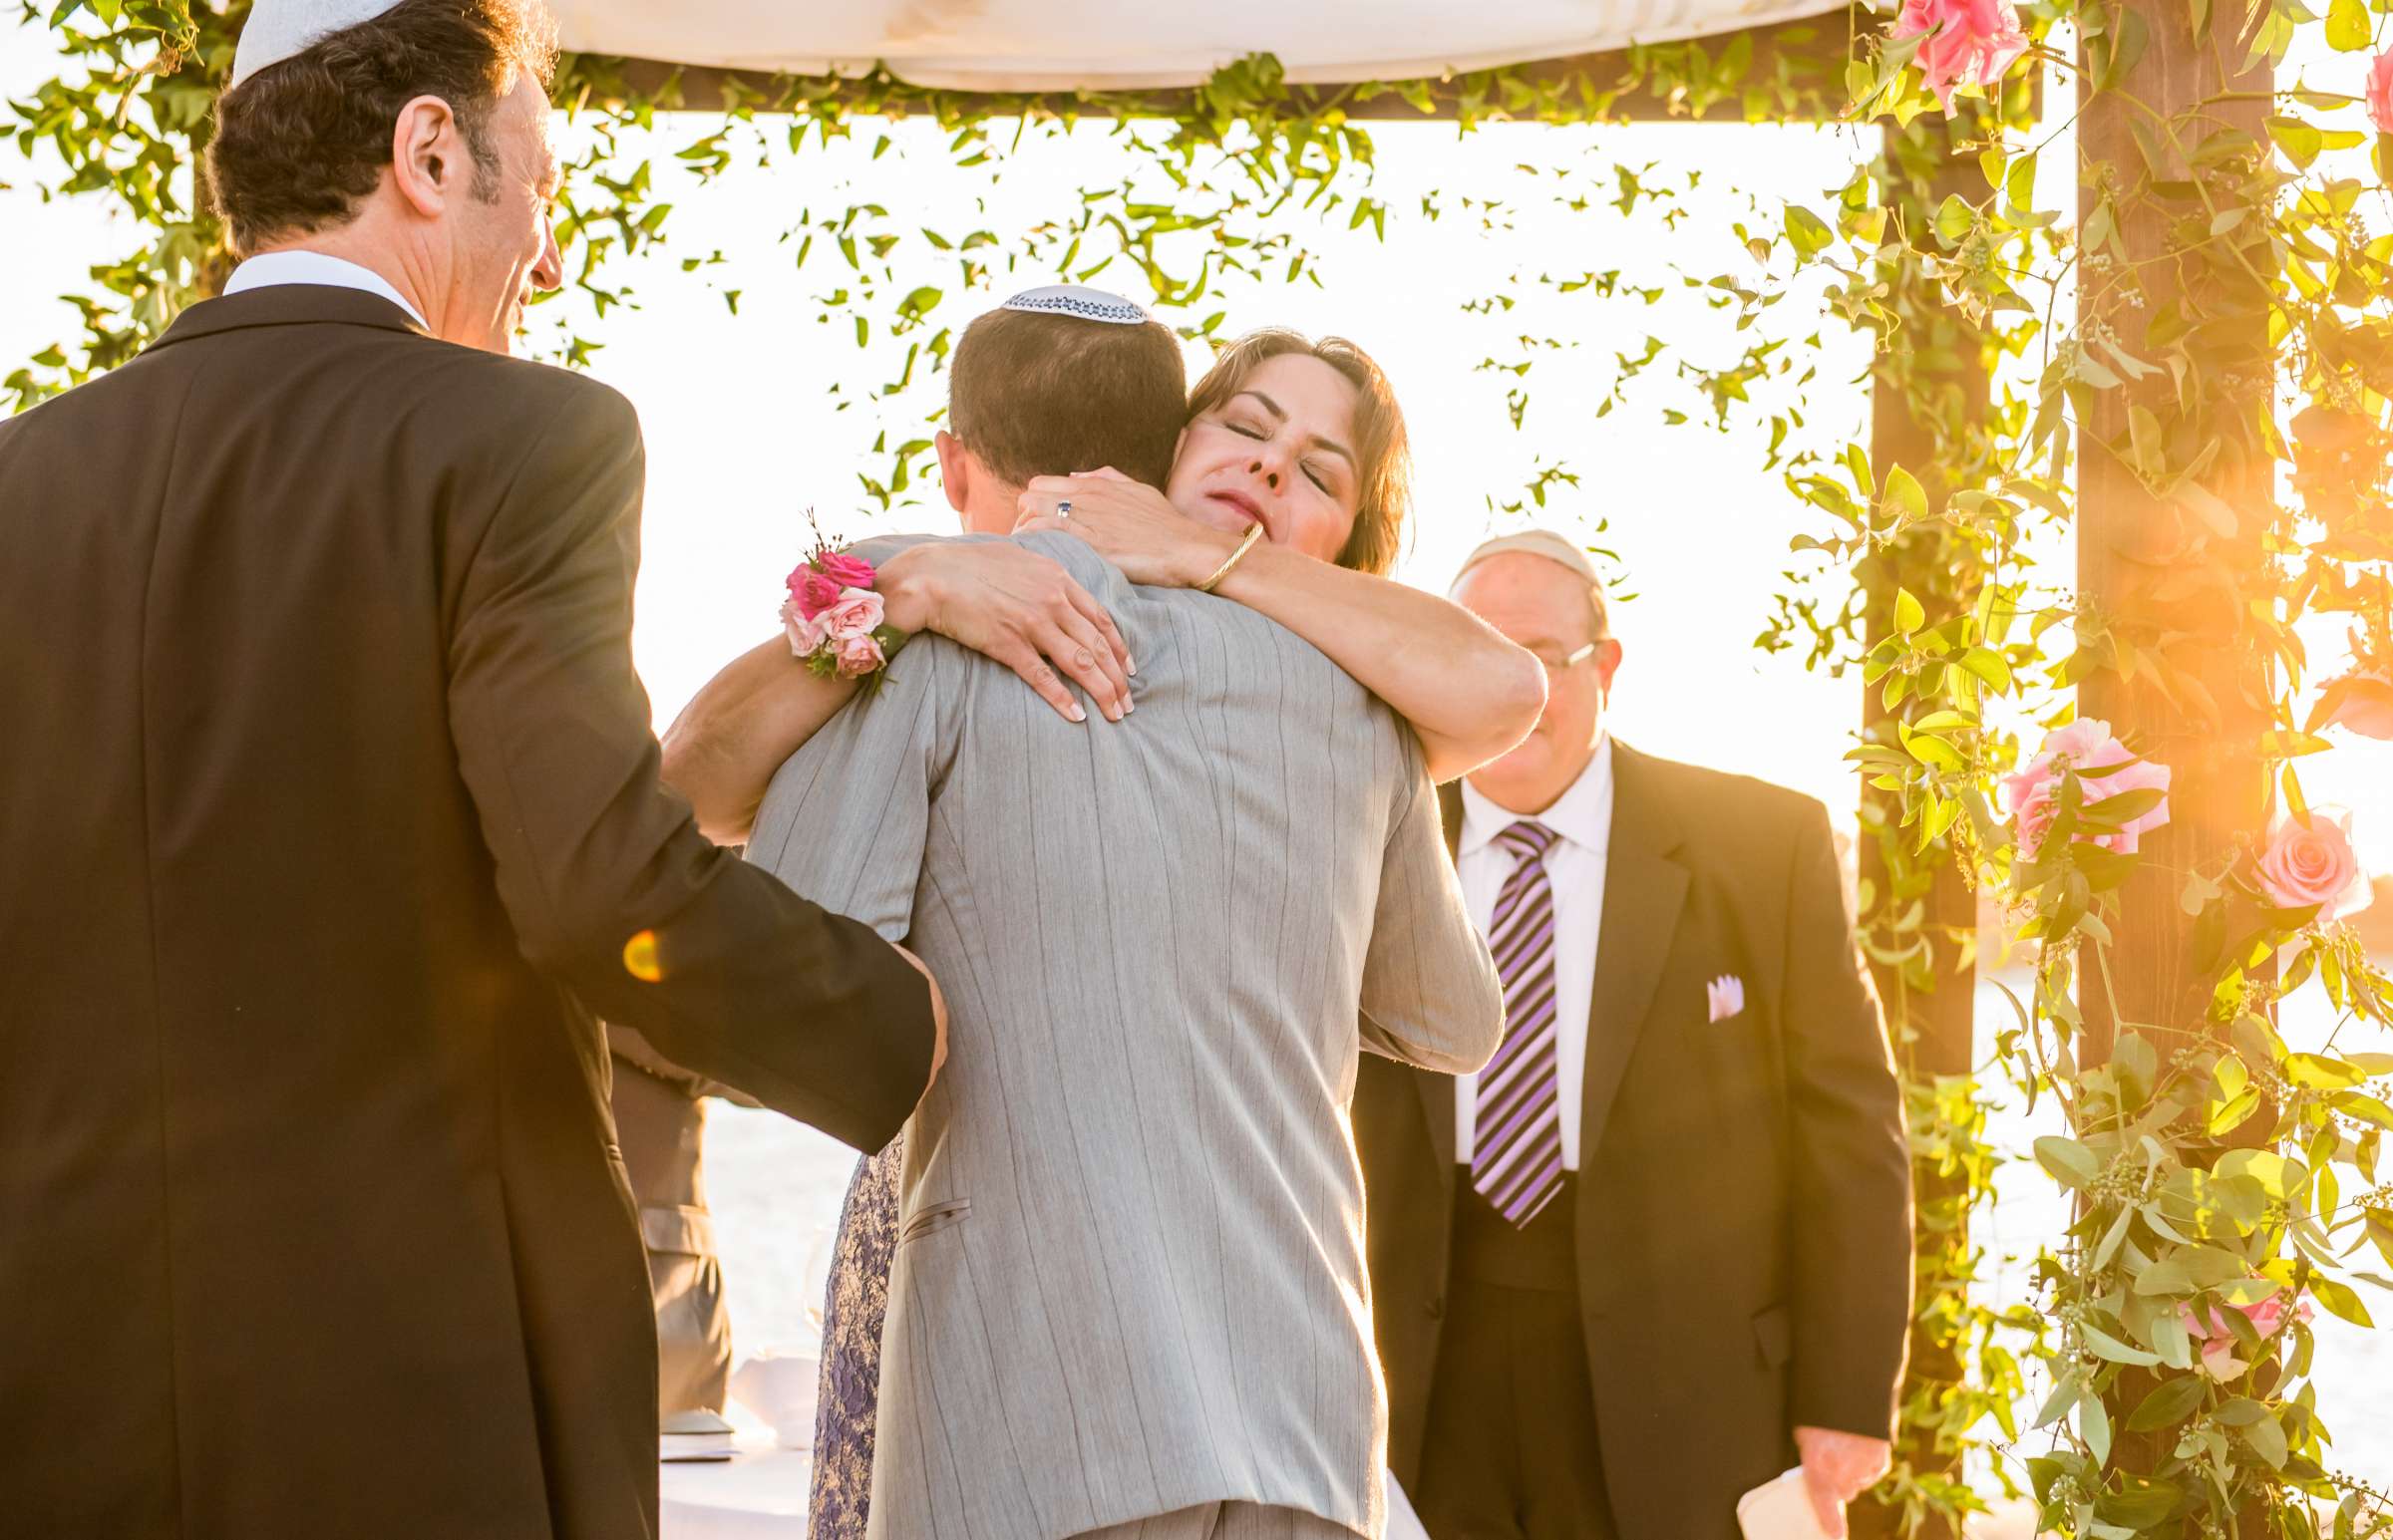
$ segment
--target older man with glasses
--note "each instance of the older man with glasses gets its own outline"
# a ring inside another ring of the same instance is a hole
[[[1828,820],[1819,802],[1762,782],[1646,757],[1609,738],[1603,714],[1623,657],[1594,567],[1580,547],[1548,530],[1491,539],[1466,560],[1452,596],[1546,664],[1545,714],[1522,746],[1444,791],[1445,827],[1469,908],[1495,956],[1507,1001],[1507,1042],[1479,1075],[1442,1076],[1389,1062],[1363,1065],[1352,1113],[1365,1172],[1375,1323],[1391,1400],[1390,1463],[1438,1540],[1731,1540],[1738,1496],[1799,1462],[1825,1528],[1843,1533],[1842,1506],[1883,1472],[1909,1318],[1908,1166],[1899,1097],[1877,1005],[1859,969]]]

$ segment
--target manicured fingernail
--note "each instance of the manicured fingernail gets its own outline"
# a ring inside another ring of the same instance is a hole
[[[1139,673],[1135,663],[1135,659],[1125,658],[1126,672],[1129,676],[1134,677]]]
[[[1124,705],[1126,714],[1131,713],[1135,713],[1135,701],[1126,695]]]
[[[1070,708],[1070,720],[1076,723],[1085,723],[1086,715],[1084,710],[1075,702]]]

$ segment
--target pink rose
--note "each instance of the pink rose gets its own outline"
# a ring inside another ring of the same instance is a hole
[[[841,588],[871,588],[875,580],[875,569],[871,563],[847,552],[829,552],[820,557],[818,563],[820,572]]]
[[[860,588],[850,587],[842,591],[835,603],[820,613],[831,636],[840,641],[858,634],[867,636],[883,622],[885,606],[882,596]]]
[[[791,572],[786,582],[792,601],[805,617],[812,618],[838,601],[845,587],[823,573],[816,571],[811,564],[803,564]]]
[[[2036,779],[2022,787],[2020,782],[2027,777],[2013,776],[2006,779],[2006,788],[2014,814],[2018,852],[2024,859],[2033,860],[2042,846],[2057,812],[2056,778]]]
[[[2367,114],[2372,124],[2380,135],[2393,135],[2393,49],[2376,56],[2372,63],[2365,92]]]
[[[2117,853],[2133,854],[2139,851],[2141,835],[2164,825],[2170,820],[2166,795],[2171,783],[2171,770],[2167,766],[2137,759],[2116,771],[2099,779],[2084,781],[2086,802],[2090,808],[2110,796],[2131,790],[2152,789],[2165,793],[2149,810],[2126,821],[2117,832],[2096,835],[2096,843]]]
[[[2200,1345],[2203,1369],[2216,1381],[2224,1382],[2240,1377],[2250,1367],[2234,1355],[2239,1345],[2217,1304],[2181,1306],[2179,1319],[2191,1338]],[[2292,1303],[2289,1291],[2280,1288],[2259,1301],[2226,1307],[2241,1312],[2263,1342],[2279,1334],[2290,1319],[2311,1320],[2314,1311],[2307,1299]],[[2267,1281],[2255,1278],[2250,1281],[2255,1284]]]
[[[1914,57],[1923,81],[1947,111],[1956,86],[1974,84],[1991,92],[2030,43],[2020,29],[2013,0],[1905,0],[1891,34],[1895,42],[1924,37]]]
[[[2348,814],[2333,816],[2314,811],[2307,821],[2290,817],[2280,823],[2255,862],[2254,883],[2271,904],[2289,909],[2317,906],[2319,923],[2358,912],[2372,897],[2349,840]]]
[[[2359,668],[2326,683],[2308,721],[2310,732],[2325,726],[2340,726],[2362,736],[2379,740],[2393,740],[2393,670],[2380,665],[2373,668]],[[2380,66],[2393,60],[2393,50],[2379,60]]]
[[[837,671],[843,676],[855,677],[870,673],[884,665],[885,659],[882,648],[869,632],[844,634],[836,640]]]
[[[802,659],[812,656],[830,637],[831,629],[823,613],[808,616],[801,607],[798,599],[794,596],[782,606],[781,617],[794,656]]]
[[[2040,749],[2023,770],[2004,778],[2005,799],[2015,818],[2015,840],[2022,856],[2033,859],[2056,815],[2061,778],[2069,768],[2079,771],[2082,803],[2089,810],[2108,798],[2130,790],[2151,789],[2167,792],[2171,783],[2171,768],[2136,758],[2112,736],[2107,723],[2097,719],[2082,719],[2049,733]],[[2142,835],[2170,821],[2166,795],[2153,806],[2125,822],[2118,830],[2090,836],[2100,845],[2119,854],[2137,853]],[[2089,770],[2108,772],[2088,775]]]

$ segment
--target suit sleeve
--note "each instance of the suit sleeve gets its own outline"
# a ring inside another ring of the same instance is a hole
[[[1408,728],[1401,730],[1403,786],[1384,855],[1380,889],[1364,969],[1361,1005],[1363,1045],[1372,1052],[1446,1075],[1476,1072],[1493,1056],[1503,1037],[1503,996],[1495,966],[1469,915],[1444,840],[1439,804],[1418,742]]]
[[[1826,814],[1814,804],[1798,834],[1789,891],[1786,977],[1783,1000],[1794,1187],[1792,1423],[1885,1438],[1891,1430],[1908,1340],[1911,1275],[1910,1167],[1901,1098],[1876,997],[1861,972]]]
[[[747,850],[747,858],[893,942],[909,935],[926,848],[932,789],[945,774],[953,724],[941,711],[942,686],[963,660],[955,644],[931,636],[913,641],[892,663],[879,690],[851,702],[786,763],[769,787]]]
[[[638,1030],[671,1061],[859,1148],[877,1148],[901,1125],[928,1082],[934,1029],[925,981],[867,927],[830,914],[702,838],[685,803],[662,785],[649,706],[628,649],[644,464],[636,416],[614,392],[577,386],[536,438],[468,557],[450,648],[449,713],[461,768],[495,863],[497,884],[525,956],[605,1018]]]

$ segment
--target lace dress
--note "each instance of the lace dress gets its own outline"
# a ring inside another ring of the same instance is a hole
[[[873,1455],[881,1341],[898,1214],[898,1178],[905,1148],[902,1133],[884,1149],[859,1161],[844,1201],[827,1290],[808,1533],[812,1540],[861,1540],[865,1533]]]

